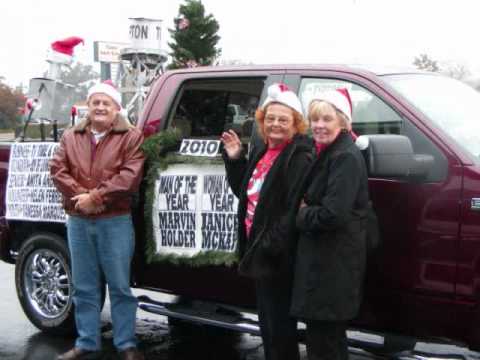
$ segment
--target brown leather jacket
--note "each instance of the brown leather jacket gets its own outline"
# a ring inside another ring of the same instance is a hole
[[[90,218],[105,218],[130,213],[132,194],[137,191],[143,172],[144,156],[140,148],[144,138],[141,131],[132,126],[122,117],[118,115],[108,133],[100,140],[96,146],[92,140],[93,135],[90,130],[90,123],[88,119],[65,131],[58,148],[50,163],[50,170],[55,186],[63,196],[63,204],[66,211],[69,215],[77,215]],[[92,215],[85,215],[75,210],[74,203],[70,199],[74,196],[86,192],[90,193],[96,205],[105,205],[105,210],[98,214]]]

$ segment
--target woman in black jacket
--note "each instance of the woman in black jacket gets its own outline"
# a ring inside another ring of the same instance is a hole
[[[243,152],[240,140],[233,131],[223,133],[221,139],[224,145],[224,157],[228,181],[233,191],[239,199],[238,213],[239,225],[238,234],[239,272],[256,280],[257,306],[266,360],[282,359],[289,360],[299,359],[296,331],[296,319],[289,316],[296,240],[295,218],[302,194],[300,190],[303,177],[310,162],[311,144],[304,135],[307,127],[302,115],[301,103],[295,94],[282,84],[274,84],[268,88],[268,96],[263,105],[255,112],[259,132],[265,143],[253,148],[248,160]]]
[[[368,202],[368,180],[364,160],[350,133],[352,108],[350,97],[347,89],[339,89],[318,94],[309,104],[308,117],[318,156],[311,166],[306,179],[305,192],[296,220],[300,235],[297,248],[294,285],[292,300],[292,314],[307,323],[307,352],[309,360],[325,359],[348,360],[348,352],[346,335],[347,321],[356,316],[362,297],[362,287],[366,258],[366,217]]]

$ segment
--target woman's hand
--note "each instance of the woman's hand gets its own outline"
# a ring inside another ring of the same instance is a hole
[[[302,198],[301,202],[299,206],[299,209],[309,206],[304,202],[306,201]]]
[[[232,130],[228,130],[227,132],[223,132],[223,133],[220,139],[222,141],[225,150],[229,159],[237,159],[240,157],[242,149],[242,145],[240,140],[237,134]]]

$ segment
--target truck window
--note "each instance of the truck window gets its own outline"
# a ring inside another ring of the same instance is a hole
[[[402,132],[403,120],[394,110],[374,94],[359,85],[346,81],[334,79],[306,78],[302,80],[299,94],[305,110],[307,111],[309,102],[318,92],[331,89],[342,88],[346,88],[349,90],[353,104],[353,131],[358,135],[381,134],[399,134]]]
[[[439,182],[444,180],[447,175],[447,168],[448,164],[446,158],[436,145],[412,123],[407,119],[403,117],[374,93],[357,84],[344,80],[325,78],[304,78],[301,83],[299,95],[306,112],[309,103],[316,93],[326,90],[340,88],[347,88],[350,93],[353,105],[352,124],[353,131],[358,135],[389,134],[397,134],[407,136],[410,140],[415,154],[420,154],[433,155],[435,162],[435,166],[429,171],[428,176],[422,181],[429,182]]]
[[[233,129],[245,141],[249,140],[253,128],[255,111],[257,107],[264,84],[264,78],[250,78],[244,79],[192,80],[185,83],[180,92],[168,122],[169,126],[180,130],[184,138],[217,138],[224,130]]]

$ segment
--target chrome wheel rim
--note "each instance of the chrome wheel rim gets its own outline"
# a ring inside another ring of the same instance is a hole
[[[60,317],[68,311],[71,305],[71,280],[69,268],[64,259],[54,252],[46,249],[37,249],[30,254],[25,264],[25,271],[23,277],[24,291],[31,306],[41,317],[52,319]]]

